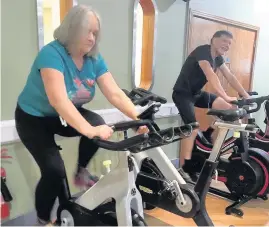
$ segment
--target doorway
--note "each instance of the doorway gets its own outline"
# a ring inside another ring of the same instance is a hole
[[[251,92],[253,77],[253,69],[255,61],[256,48],[259,28],[254,26],[211,15],[196,11],[190,11],[188,27],[188,34],[186,52],[188,56],[198,45],[210,44],[210,41],[214,33],[219,30],[229,30],[233,35],[233,39],[231,47],[227,54],[223,56],[227,66],[246,90]],[[206,109],[195,108],[196,117],[200,125],[200,130],[206,130],[212,123],[212,119],[206,115],[207,111]],[[239,96],[234,89],[230,86],[225,78],[218,69],[217,74],[224,89],[229,96]],[[207,92],[215,93],[212,87],[207,83],[202,90],[209,91]]]

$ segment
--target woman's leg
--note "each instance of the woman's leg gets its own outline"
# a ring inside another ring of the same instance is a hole
[[[60,193],[61,188],[63,180],[65,176],[65,167],[57,146],[54,140],[54,135],[47,130],[48,122],[46,122],[45,118],[40,118],[29,115],[23,112],[21,109],[17,108],[15,115],[16,127],[20,138],[22,142],[31,154],[40,168],[41,176],[36,188],[35,195],[35,205],[38,217],[42,225],[50,222],[50,217],[53,206],[57,197]]]
[[[90,160],[94,155],[98,149],[99,147],[90,139],[84,136],[82,136],[80,140],[79,147],[78,165],[81,167],[86,168]],[[103,118],[99,115],[91,111],[85,109],[81,109],[80,112],[82,115],[91,125],[96,126],[102,125],[106,123],[105,122]]]
[[[88,164],[97,151],[99,147],[90,139],[78,133],[76,130],[69,126],[67,127],[61,126],[60,120],[53,126],[57,129],[53,130],[58,132],[56,133],[62,136],[67,136],[71,137],[76,136],[81,136],[79,144],[79,151],[77,164],[77,168],[75,174],[74,184],[80,187],[87,186],[85,187],[90,187],[95,184],[98,180],[98,177],[92,175],[88,172],[87,168]],[[93,112],[83,108],[78,108],[78,109],[81,114],[91,125],[96,126],[102,125],[106,123],[105,122],[101,116]]]
[[[97,151],[99,147],[90,139],[84,136],[82,136],[80,140],[79,147],[79,151],[77,167],[77,171],[75,175],[75,184],[79,186],[81,186],[85,185],[89,187],[90,187],[95,184],[98,180],[97,176],[92,175],[88,172],[87,167],[91,159],[95,154]],[[85,119],[93,126],[97,126],[105,124],[105,122],[103,118],[99,115],[91,111],[84,109],[80,108],[80,112]]]

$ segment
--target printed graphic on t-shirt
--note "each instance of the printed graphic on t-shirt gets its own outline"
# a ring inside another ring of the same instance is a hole
[[[89,102],[93,99],[92,95],[89,89],[87,89],[83,83],[83,82],[87,84],[89,87],[93,87],[95,83],[95,81],[90,79],[85,79],[87,80],[82,81],[78,78],[75,78],[74,81],[76,89],[75,91],[73,90],[69,91],[68,94],[69,98],[74,104],[75,105],[79,106]]]

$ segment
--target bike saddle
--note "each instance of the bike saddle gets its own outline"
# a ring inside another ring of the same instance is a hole
[[[207,113],[207,115],[212,115],[217,117],[224,121],[226,121],[231,122],[236,121],[243,118],[247,116],[247,111],[244,109],[236,109],[224,110],[210,109]]]

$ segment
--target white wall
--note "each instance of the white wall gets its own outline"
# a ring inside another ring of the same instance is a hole
[[[259,95],[269,95],[269,86],[265,82],[269,77],[269,62],[268,58],[269,42],[269,31],[268,27],[269,15],[269,0],[228,0],[224,1],[208,0],[190,0],[190,7],[191,9],[200,11],[234,20],[253,25],[258,26],[260,30],[258,41],[256,59],[254,71],[253,90],[259,91]],[[262,123],[265,117],[263,108],[256,115],[256,119],[258,124],[264,129],[265,125]]]

